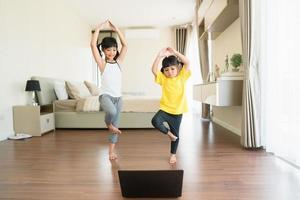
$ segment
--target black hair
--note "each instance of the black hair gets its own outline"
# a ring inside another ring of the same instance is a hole
[[[106,37],[102,39],[101,43],[97,45],[98,49],[99,52],[102,57],[102,51],[104,51],[104,49],[111,48],[111,47],[115,47],[117,49],[117,53],[115,57],[114,58],[115,61],[119,56],[118,45],[116,39],[113,37]]]
[[[174,66],[174,65],[178,67],[181,65],[182,65],[184,64],[180,62],[175,55],[170,55],[172,56],[165,57],[162,61],[162,66],[161,71],[163,74],[164,68],[166,68],[170,66]]]

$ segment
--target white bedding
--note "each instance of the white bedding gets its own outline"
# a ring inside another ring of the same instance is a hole
[[[100,106],[99,97],[97,96],[90,96],[78,100],[76,107],[76,111],[83,112],[93,112],[98,111],[100,110]]]

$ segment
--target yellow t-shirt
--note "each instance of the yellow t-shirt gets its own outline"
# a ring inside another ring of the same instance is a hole
[[[161,85],[162,89],[162,96],[160,100],[160,109],[168,113],[173,114],[181,114],[188,111],[187,98],[186,100],[185,91],[185,86],[186,80],[190,77],[191,73],[189,69],[187,72],[184,65],[183,67],[179,73],[178,76],[171,78],[167,78],[163,73],[159,71],[156,76],[155,82]]]

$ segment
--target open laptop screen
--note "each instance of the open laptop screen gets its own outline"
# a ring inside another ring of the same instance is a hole
[[[181,197],[182,193],[183,170],[118,170],[118,174],[119,176],[122,194],[123,197],[168,197],[170,198],[175,197]]]

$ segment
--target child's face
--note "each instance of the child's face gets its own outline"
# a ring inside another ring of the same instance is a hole
[[[163,69],[163,73],[166,77],[171,78],[176,77],[178,74],[178,67],[176,65],[172,65],[172,66],[167,67]]]
[[[107,48],[103,50],[105,55],[105,58],[110,61],[113,61],[115,56],[116,56],[117,52],[117,48],[115,47],[109,47],[111,48]]]

